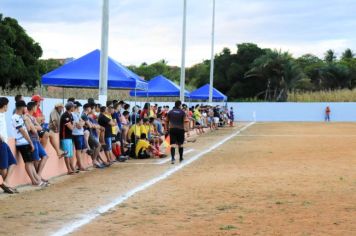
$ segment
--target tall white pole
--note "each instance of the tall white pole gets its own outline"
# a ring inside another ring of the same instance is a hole
[[[103,106],[106,103],[108,95],[107,96],[108,74],[108,43],[109,21],[109,0],[103,0],[102,17],[101,41],[100,65],[100,72],[99,93],[99,101]]]
[[[209,103],[212,103],[213,99],[213,93],[214,75],[214,52],[215,34],[215,0],[213,0],[213,6],[212,23],[212,29],[211,52],[211,56],[210,73],[210,80],[209,97]]]
[[[184,1],[183,18],[183,23],[182,42],[182,53],[181,66],[180,85],[180,99],[183,103],[184,102],[185,96],[185,62],[186,44],[186,18],[187,4],[187,0],[182,0]]]

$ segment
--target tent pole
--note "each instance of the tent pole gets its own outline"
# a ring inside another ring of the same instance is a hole
[[[66,88],[62,87],[62,92],[63,98],[62,102],[64,105],[65,95],[65,89]]]

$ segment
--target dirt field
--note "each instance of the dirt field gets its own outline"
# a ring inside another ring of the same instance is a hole
[[[143,191],[76,231],[73,235],[271,235],[356,235],[356,124],[290,123],[260,123],[252,126],[221,146],[162,181]],[[93,209],[109,202],[143,182],[172,168],[169,163],[157,165],[150,160],[145,163],[138,161],[132,161],[128,164],[119,164],[110,169],[82,174],[73,178],[59,178],[54,185],[45,190],[31,191],[12,197],[1,195],[0,234],[23,235],[48,235]],[[196,149],[188,154],[187,160],[237,130],[224,129],[217,132],[200,137],[195,144],[189,144],[186,149]]]

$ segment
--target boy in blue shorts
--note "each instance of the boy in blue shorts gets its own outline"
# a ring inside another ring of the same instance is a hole
[[[77,173],[80,171],[77,171],[74,165],[73,154],[73,143],[72,138],[73,140],[72,130],[74,129],[72,112],[74,112],[74,105],[72,102],[68,102],[65,106],[65,110],[67,110],[61,115],[60,122],[60,141],[61,149],[68,154],[65,155],[65,162],[69,176],[75,173]]]
[[[43,130],[41,126],[33,115],[34,113],[37,109],[37,104],[34,102],[30,102],[27,104],[27,108],[28,114],[24,115],[24,120],[30,137],[34,146],[34,151],[32,154],[34,162],[34,163],[38,176],[40,176],[42,181],[48,183],[48,180],[47,180],[42,177],[42,173],[47,161],[47,155],[41,143],[40,142],[39,132]]]

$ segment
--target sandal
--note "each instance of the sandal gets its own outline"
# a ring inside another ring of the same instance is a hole
[[[0,186],[4,191],[6,193],[10,194],[14,194],[15,193],[12,188],[7,186],[3,184],[0,185]]]

